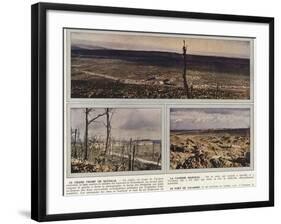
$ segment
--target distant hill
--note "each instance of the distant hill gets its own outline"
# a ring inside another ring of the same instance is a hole
[[[78,45],[72,45],[71,48],[72,52],[74,50],[80,51],[78,50],[92,50],[103,49],[107,49],[99,46],[96,46],[84,44],[80,44]]]
[[[244,132],[242,133],[249,132],[250,130],[250,128],[239,128],[229,129],[225,128],[227,129],[201,129],[185,130],[171,130],[171,132],[182,133],[182,134],[187,133],[226,133],[224,132],[233,133],[239,133]]]
[[[73,57],[92,58],[115,59],[128,61],[138,63],[144,65],[151,65],[165,67],[174,67],[182,70],[183,64],[183,58],[182,54],[172,52],[150,51],[119,50],[113,49],[104,49],[100,48],[90,49],[85,46],[77,47],[79,46],[72,46],[71,53]],[[193,70],[199,70],[213,72],[219,72],[232,73],[236,74],[249,76],[250,72],[250,59],[212,56],[194,55],[187,55],[187,68]]]

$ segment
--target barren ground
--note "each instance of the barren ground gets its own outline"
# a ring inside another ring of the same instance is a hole
[[[134,161],[132,165],[132,156],[129,162],[129,157],[133,153],[129,154],[126,147],[113,147],[111,151],[104,155],[104,149],[90,145],[89,158],[87,161],[83,160],[83,146],[76,146],[76,149],[78,152],[77,158],[74,158],[74,148],[72,145],[71,171],[73,173],[80,173],[103,172],[130,171],[132,166],[132,171],[143,170],[157,170],[161,169],[161,149],[160,144],[155,145],[153,150],[151,145],[146,145],[138,146],[135,150]]]
[[[176,59],[169,55],[150,56],[145,55],[145,57],[133,54],[131,57],[113,57],[108,53],[103,56],[90,55],[82,56],[72,55],[71,66],[71,96],[75,98],[166,98],[170,99],[177,98],[186,98],[186,94],[183,87],[183,69],[180,55],[176,55]],[[250,95],[250,77],[247,69],[247,64],[236,64],[236,61],[229,61],[230,59],[218,59],[214,62],[209,59],[204,58],[205,61],[193,62],[187,66],[187,77],[190,88],[192,85],[192,98],[203,99],[249,99]]]
[[[170,169],[181,169],[204,168],[217,168],[240,167],[250,167],[250,138],[249,129],[239,129],[237,130],[213,131],[199,132],[180,132],[172,131],[170,135]]]

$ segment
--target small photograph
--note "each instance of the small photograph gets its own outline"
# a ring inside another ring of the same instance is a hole
[[[72,30],[68,32],[70,36],[70,66],[71,90],[71,98],[93,98],[168,99],[250,99],[250,70],[251,52],[251,39],[231,38],[183,35],[161,34],[130,32],[104,31],[86,31]]]
[[[250,137],[250,108],[170,108],[170,169],[192,169],[215,168],[248,167],[250,167],[251,162]]]
[[[131,108],[133,109],[117,108],[71,108],[71,130],[69,130],[71,135],[71,173],[115,172],[128,171],[153,170],[161,170],[161,109],[155,109],[149,108],[145,109]]]

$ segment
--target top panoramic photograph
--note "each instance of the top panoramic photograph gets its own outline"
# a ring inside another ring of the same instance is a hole
[[[250,100],[250,87],[251,47],[251,39],[183,35],[161,34],[133,32],[127,32],[88,30],[70,30],[67,32],[69,42],[70,52],[69,62],[71,83],[71,98],[151,99],[225,99]]]

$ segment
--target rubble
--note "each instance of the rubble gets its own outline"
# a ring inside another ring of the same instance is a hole
[[[250,149],[248,133],[246,131],[245,133],[241,131],[241,133],[234,133],[230,135],[226,133],[213,133],[211,132],[207,134],[181,134],[179,135],[171,133],[170,144],[171,144],[170,159],[170,165],[172,169],[182,169],[205,168],[216,168],[239,167],[250,167]]]

